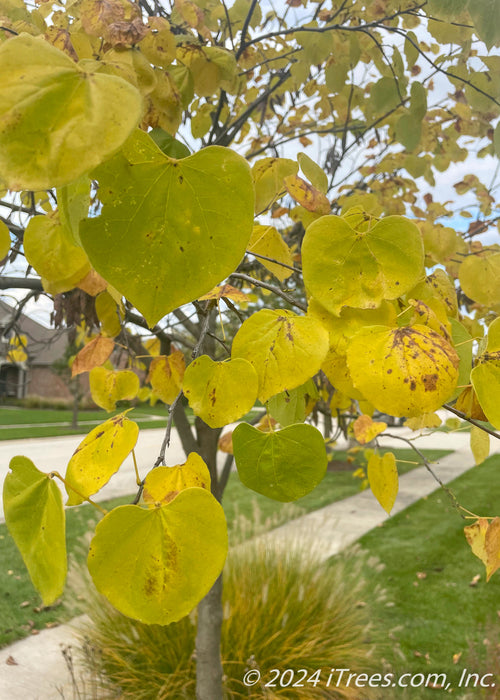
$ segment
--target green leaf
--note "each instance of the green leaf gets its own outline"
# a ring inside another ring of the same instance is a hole
[[[139,377],[132,370],[120,370],[118,371],[108,370],[104,367],[95,367],[90,371],[89,378],[90,389],[93,400],[99,406],[109,412],[116,408],[116,403],[121,400],[130,400],[136,397],[140,387]]]
[[[304,384],[296,388],[289,391],[285,391],[270,398],[267,404],[269,414],[283,427],[298,423],[303,423],[306,417],[306,401],[307,397],[318,398],[318,392],[313,380],[311,379]]]
[[[264,402],[277,393],[298,387],[314,375],[319,370],[328,350],[328,332],[317,319],[307,316],[298,316],[290,311],[264,309],[254,314],[244,322],[234,338],[232,349],[232,357],[246,359],[252,364],[257,373],[259,384],[258,398]]]
[[[499,303],[500,299],[500,252],[485,251],[479,255],[469,255],[461,264],[459,270],[459,279],[461,287],[465,294],[471,299],[480,303],[488,306]]]
[[[69,497],[67,505],[73,506],[82,503],[85,497],[90,497],[101,489],[118,470],[121,465],[136,444],[139,430],[137,424],[129,420],[123,413],[111,418],[91,431],[80,444],[75,451],[68,465],[65,479],[67,492]]]
[[[417,118],[411,113],[406,113],[401,116],[396,124],[395,133],[396,138],[404,147],[408,151],[413,151],[419,144],[421,137],[421,120]]]
[[[0,89],[0,177],[11,190],[39,190],[66,185],[94,167],[118,150],[140,120],[142,111],[142,99],[138,91],[124,79],[96,72],[96,62],[87,60],[76,64],[72,59],[40,37],[22,34],[2,43],[0,47],[0,71],[2,78]]]
[[[0,260],[3,260],[7,255],[9,253],[11,242],[9,229],[5,223],[0,221]]]
[[[328,177],[321,167],[312,160],[306,153],[300,152],[297,157],[302,172],[312,185],[322,193],[327,193],[328,189]]]
[[[395,457],[393,453],[387,453],[382,456],[374,453],[368,458],[367,474],[368,479],[372,492],[384,510],[389,514],[394,506],[398,491],[398,473],[396,465]]]
[[[457,384],[459,359],[457,353],[441,335],[423,325],[390,329],[384,326],[373,326],[364,328],[353,337],[347,348],[347,363],[355,387],[380,411],[396,416],[412,417],[437,410],[452,394]]]
[[[249,167],[242,157],[228,149],[216,146],[206,148],[184,160],[176,160],[164,155],[147,134],[138,130],[128,142],[122,154],[108,162],[96,171],[103,207],[101,216],[81,222],[80,232],[83,245],[95,269],[140,310],[151,325],[175,308],[204,294],[236,269],[243,256],[252,231],[253,217],[253,192]]]
[[[186,145],[176,139],[170,134],[159,127],[155,127],[149,134],[153,140],[164,154],[175,159],[182,159],[189,156],[190,152]]]
[[[367,231],[353,229],[346,220],[337,216],[325,216],[314,222],[307,228],[302,247],[302,259],[304,282],[309,292],[331,313],[338,315],[344,306],[360,308],[377,308],[384,299],[395,299],[411,289],[424,275],[424,251],[420,232],[413,222],[399,216],[389,216],[379,221]]]
[[[371,109],[375,115],[388,113],[400,104],[401,98],[398,89],[398,84],[393,78],[387,77],[383,77],[372,86],[369,102]],[[403,86],[399,85],[400,89]]]
[[[44,288],[54,295],[73,289],[77,283],[81,281],[90,270],[90,265],[85,251],[73,242],[73,237],[70,231],[62,226],[56,212],[50,215],[38,216],[31,218],[26,228],[24,236],[24,249],[27,260],[43,279]]]
[[[495,128],[494,133],[493,141],[494,145],[494,149],[496,154],[499,159],[500,157],[500,121]]]
[[[464,326],[455,319],[450,319],[452,338],[454,348],[459,358],[459,373],[457,383],[457,388],[450,400],[455,399],[462,391],[464,386],[470,384],[470,376],[472,365],[473,348],[472,337]]]
[[[183,389],[185,395],[193,412],[212,428],[219,428],[237,420],[250,411],[256,401],[258,388],[258,380],[256,372],[252,365],[245,359],[237,358],[222,362],[215,362],[208,355],[203,355],[192,362],[187,368],[184,376]]]
[[[282,282],[289,277],[294,272],[288,268],[293,266],[293,258],[290,249],[277,229],[271,226],[257,225],[253,227],[252,235],[248,245],[248,252],[268,257],[289,266],[287,267],[258,257],[259,262]]]
[[[294,501],[310,492],[320,483],[326,472],[327,458],[324,440],[320,432],[312,426],[307,424],[292,425],[275,432],[265,433],[246,423],[240,423],[232,433],[235,461],[241,481],[249,488],[269,498],[283,502]]]
[[[222,570],[227,552],[227,536],[225,516],[222,507],[207,490],[200,488],[187,488],[167,505],[151,509],[133,505],[125,505],[114,509],[99,522],[89,550],[88,567],[97,589],[123,614],[145,623],[165,625],[178,620],[188,614],[209,591]]]
[[[473,20],[477,35],[486,45],[489,51],[500,39],[500,0],[469,0],[467,8]]]
[[[65,533],[65,515],[60,490],[49,475],[38,470],[28,457],[16,456],[10,462],[10,471],[5,478],[3,492],[3,501],[6,524],[22,556],[34,586],[40,592],[44,605],[51,605],[63,592],[67,570],[67,563]]]

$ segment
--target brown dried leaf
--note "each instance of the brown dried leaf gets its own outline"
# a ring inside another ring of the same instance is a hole
[[[330,203],[325,194],[324,194],[301,178],[296,175],[291,175],[284,178],[284,184],[288,192],[293,199],[307,210],[318,214],[325,215],[330,213],[331,209]]]

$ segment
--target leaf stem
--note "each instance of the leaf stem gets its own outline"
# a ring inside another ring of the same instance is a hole
[[[55,477],[60,479],[65,486],[67,490],[71,490],[75,492],[79,497],[86,501],[97,509],[103,514],[106,515],[108,511],[92,500],[88,497],[83,494],[79,491],[73,486],[68,485],[67,481],[56,471],[52,471],[49,475],[50,479]]]

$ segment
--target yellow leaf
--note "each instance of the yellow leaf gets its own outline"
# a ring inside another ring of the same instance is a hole
[[[452,394],[457,382],[459,359],[457,353],[441,335],[424,326],[416,326],[391,329],[384,326],[373,326],[362,329],[352,338],[347,350],[347,363],[354,385],[377,409],[390,415],[411,417],[437,410]]]
[[[135,373],[129,370],[112,371],[108,370],[103,367],[96,367],[91,370],[89,378],[91,395],[96,404],[109,412],[115,408],[117,401],[124,400],[129,400],[135,398],[140,388],[139,378]]]
[[[103,291],[96,297],[95,304],[96,312],[100,322],[102,331],[111,337],[115,337],[120,334],[122,328],[118,304],[108,291]]]
[[[366,415],[361,415],[354,421],[353,428],[355,439],[361,444],[365,444],[370,442],[387,428],[387,423],[383,422],[374,422],[370,416]]]
[[[500,517],[497,517],[490,521],[490,522],[486,532],[485,543],[485,547],[487,559],[487,563],[486,567],[487,571],[487,582],[500,566]]]
[[[470,439],[470,444],[476,465],[480,464],[489,456],[490,450],[490,435],[477,426],[471,426]]]
[[[287,310],[274,310],[264,309],[254,314],[244,322],[234,338],[232,348],[232,357],[246,359],[253,365],[259,380],[259,392],[258,397],[263,403],[279,392],[297,387],[303,384],[319,370],[328,350],[328,333],[316,319],[308,316],[299,316]]]
[[[11,242],[9,229],[5,223],[0,221],[0,261],[4,259],[8,255],[10,248]]]
[[[91,269],[77,284],[77,286],[91,296],[96,296],[106,290],[107,286],[107,282],[95,270]]]
[[[159,504],[165,504],[171,501],[184,489],[192,487],[198,487],[210,490],[211,479],[207,465],[197,453],[190,453],[184,464],[166,467],[157,467],[151,470],[145,478],[142,500],[151,507],[155,507]]]
[[[151,363],[147,380],[151,385],[153,390],[164,403],[172,404],[181,389],[185,370],[185,362],[183,352],[176,350],[169,355],[156,357]]]
[[[218,442],[218,449],[222,452],[229,454],[233,454],[232,434],[233,430],[222,435]]]
[[[469,544],[474,555],[477,557],[487,566],[487,556],[485,542],[486,535],[489,525],[489,521],[485,518],[479,518],[476,522],[464,528],[464,532],[468,543]]]
[[[99,335],[94,338],[81,349],[75,357],[71,367],[73,377],[84,372],[90,371],[95,367],[102,365],[110,356],[114,348],[114,341],[110,338],[106,338]]]
[[[255,190],[255,210],[256,214],[262,213],[272,205],[274,201],[280,197],[285,192],[284,179],[287,176],[298,173],[298,164],[294,161],[290,159],[278,158],[264,158],[257,161],[252,168],[252,174]]]
[[[475,301],[488,306],[500,303],[500,252],[486,250],[476,255],[469,255],[460,266],[459,277],[461,288],[467,296]]]
[[[291,197],[308,211],[323,215],[329,214],[331,210],[331,206],[329,201],[325,194],[314,187],[301,178],[296,175],[291,175],[284,178],[284,183],[287,190]]]
[[[144,346],[147,350],[151,356],[155,357],[161,355],[161,343],[158,338],[154,337],[144,342]]]
[[[206,294],[200,297],[199,300],[212,300],[210,299],[218,300],[224,298],[239,302],[246,302],[250,301],[250,297],[238,289],[229,284],[225,284],[216,287]]]
[[[381,457],[377,454],[373,453],[368,459],[367,474],[371,490],[378,501],[389,515],[394,505],[398,491],[398,475],[395,458],[393,453],[386,453]]]
[[[478,400],[476,393],[472,387],[466,387],[458,397],[454,407],[463,413],[466,417],[476,419],[474,420],[486,421],[488,420]]]
[[[293,268],[293,258],[289,248],[278,231],[272,226],[254,225],[252,235],[247,250],[257,256],[260,263],[273,274],[282,282],[291,275],[294,271],[277,263],[283,263]],[[258,257],[260,255],[265,256],[277,261],[276,263]]]
[[[186,370],[183,387],[184,393],[194,413],[212,428],[219,428],[239,419],[252,409],[257,398],[258,382],[257,374],[251,363],[244,359],[238,358],[222,362],[215,362],[205,354],[191,362]]]
[[[66,476],[66,488],[69,498],[67,505],[77,505],[83,502],[82,496],[89,497],[101,489],[118,469],[136,444],[139,430],[137,424],[127,418],[125,413],[121,413],[93,429],[84,439],[76,449],[68,465]]]
[[[442,422],[438,415],[433,412],[428,413],[424,413],[421,415],[413,417],[408,419],[404,422],[404,426],[409,428],[414,431],[419,430],[426,428],[432,428],[440,426]]]

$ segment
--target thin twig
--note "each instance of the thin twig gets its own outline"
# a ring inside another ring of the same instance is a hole
[[[496,438],[496,439],[500,439],[500,434],[490,429],[485,426],[480,422],[472,418],[466,416],[465,414],[453,407],[448,404],[444,404],[443,407],[457,416],[462,419],[479,428],[488,434]]]
[[[288,294],[277,287],[261,281],[243,273],[234,273],[229,276],[231,277],[245,281],[252,285],[266,289],[274,293],[287,301],[290,305],[295,306],[305,312],[307,312],[307,306],[301,302],[295,299]]]

